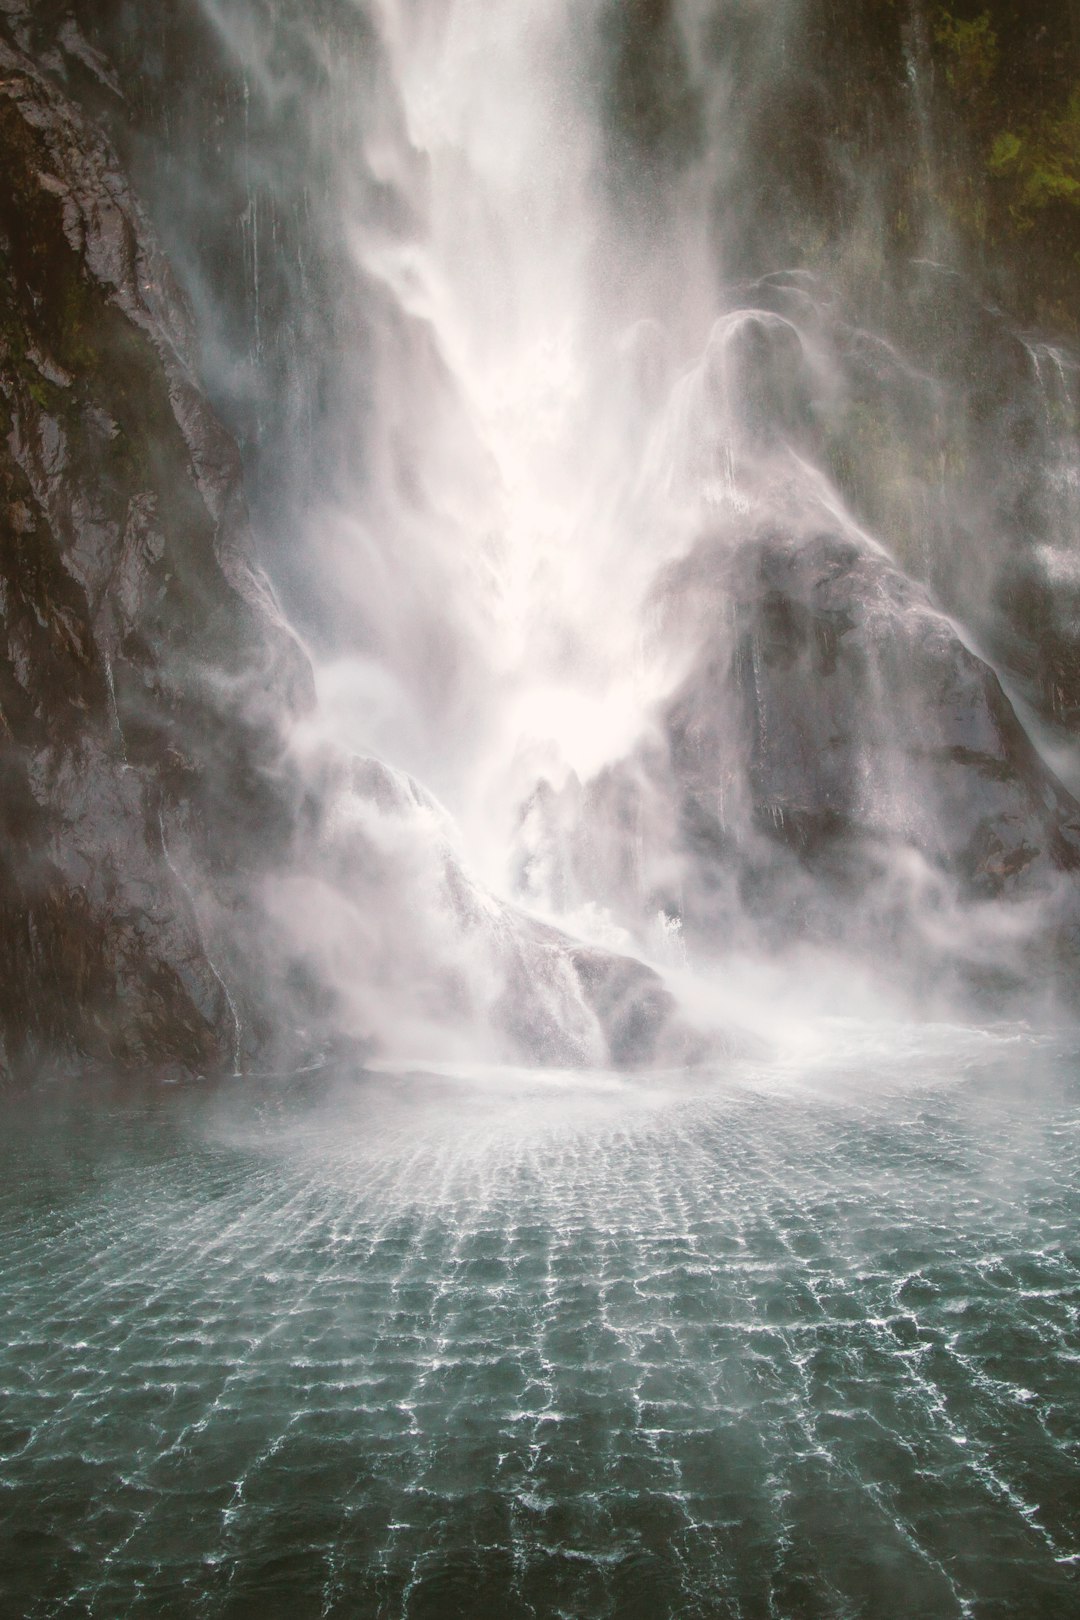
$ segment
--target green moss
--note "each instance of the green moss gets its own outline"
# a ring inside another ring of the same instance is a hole
[[[987,174],[1000,185],[1011,219],[1020,230],[1030,230],[1040,213],[1055,203],[1080,210],[1080,84],[1076,85],[1063,111],[1046,112],[1035,123],[1019,128],[1000,131],[992,138],[986,160]]]
[[[931,212],[940,209],[972,252],[972,265],[991,276],[996,295],[1014,303],[1025,318],[1075,331],[1080,321],[1080,82],[1077,78],[1074,25],[1053,11],[1047,0],[1031,0],[1024,6],[1002,0],[953,0],[949,9],[937,12],[933,38],[937,93],[934,117],[943,160],[928,176]]]
[[[988,11],[973,20],[961,20],[942,10],[935,33],[935,38],[945,57],[947,83],[962,101],[975,101],[989,87],[996,73],[1000,57],[999,42]]]
[[[1024,139],[1010,131],[1003,131],[995,138],[988,159],[987,164],[990,174],[997,176],[1015,173],[1023,161],[1024,153]]]

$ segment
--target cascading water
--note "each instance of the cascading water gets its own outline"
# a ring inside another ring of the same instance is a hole
[[[992,981],[995,996],[1058,980],[1053,943],[1075,930],[1076,819],[1068,797],[1037,761],[971,647],[1015,653],[1019,627],[1000,611],[1004,592],[1068,572],[1069,358],[1019,337],[949,269],[914,257],[902,283],[867,285],[887,262],[879,208],[863,183],[839,242],[808,271],[799,212],[760,207],[754,179],[776,80],[798,82],[805,7],[585,5],[344,6],[311,18],[292,7],[202,9],[243,88],[244,259],[252,264],[246,334],[208,350],[226,408],[246,373],[257,396],[272,326],[260,303],[277,272],[288,409],[263,434],[262,474],[291,542],[278,574],[317,663],[321,711],[295,740],[303,769],[331,804],[323,857],[284,875],[267,902],[279,954],[340,994],[342,1023],[389,1053],[459,1051],[599,1060],[614,1047],[553,943],[523,913],[591,946],[680,970],[693,1003],[732,1022],[722,983],[751,962],[793,953],[790,977],[837,985],[877,958],[876,996],[946,1007]],[[349,767],[327,763],[329,747],[377,758],[434,790],[449,816],[409,785],[358,806]],[[323,476],[290,502],[278,471],[304,417],[331,448]],[[304,216],[294,267],[285,251],[258,268],[254,221]],[[177,237],[209,333],[227,331],[208,262]],[[1037,736],[1053,766],[1072,779],[1071,744],[1043,729]],[[1031,695],[1055,727],[1054,672],[1038,670]],[[917,71],[910,118],[930,141]],[[925,241],[943,252],[948,227],[932,216]],[[194,188],[185,216],[198,220],[210,200]],[[980,344],[996,377],[972,377]],[[525,981],[545,986],[539,1005],[526,1007]],[[303,319],[310,353],[288,335]],[[763,1018],[775,1027],[771,980]]]
[[[312,134],[367,342],[335,363],[364,369],[353,459],[307,516],[302,553],[337,609],[311,619],[320,671],[321,733],[414,773],[450,808],[457,859],[494,894],[595,945],[716,978],[716,962],[788,946],[883,960],[889,991],[955,999],[969,980],[1028,984],[1022,956],[1074,924],[1075,812],[1018,738],[1014,745],[994,681],[969,658],[971,639],[903,577],[904,567],[964,614],[979,640],[995,635],[1000,572],[1014,567],[1016,507],[1040,506],[1043,534],[1024,534],[1028,557],[1043,575],[1070,565],[1068,361],[1030,345],[1029,376],[1015,376],[1019,339],[939,264],[919,260],[901,308],[946,324],[955,353],[932,359],[887,306],[880,334],[863,325],[859,233],[819,271],[777,267],[740,282],[758,221],[737,180],[751,159],[745,125],[799,37],[797,6],[751,21],[731,7],[493,6],[482,3],[363,9],[363,90],[351,60],[324,62],[318,26],[279,12],[278,27],[300,31],[325,80]],[[1013,389],[988,430],[964,372],[980,339]],[[402,899],[410,952],[425,934],[441,960],[459,929],[415,892]],[[408,1020],[400,1003],[377,1030],[385,1050]],[[264,94],[288,94],[260,41]],[[1002,889],[1028,885],[1004,915],[995,905]],[[303,896],[291,881],[285,911],[304,914]],[[365,919],[348,971],[373,940]],[[1017,417],[1037,442],[1016,454]],[[1069,748],[1059,740],[1053,763],[1069,772]],[[319,956],[319,922],[302,947]],[[816,719],[798,706],[807,681]],[[809,634],[823,656],[799,654]]]
[[[392,8],[375,13],[384,83],[359,152],[336,160],[346,176],[360,166],[388,196],[383,211],[349,198],[347,235],[364,283],[383,302],[369,382],[373,413],[358,488],[316,524],[332,553],[331,572],[346,593],[354,589],[376,650],[378,689],[395,682],[397,707],[372,702],[360,665],[324,672],[327,708],[338,713],[351,688],[359,741],[434,782],[455,811],[474,862],[497,887],[505,887],[511,822],[540,771],[589,773],[630,750],[664,682],[650,658],[641,606],[656,571],[685,545],[692,492],[673,489],[675,448],[663,419],[680,352],[693,354],[710,322],[715,276],[707,251],[704,210],[673,211],[676,230],[666,241],[626,240],[604,185],[604,147],[597,88],[601,7]],[[390,600],[372,600],[372,572]]]
[[[142,181],[197,309],[210,388],[247,444],[251,490],[268,570],[314,661],[319,707],[292,727],[287,764],[303,787],[304,831],[259,896],[267,979],[314,984],[364,1065],[133,1096],[103,1087],[9,1111],[0,1212],[13,1324],[1,1361],[0,1488],[13,1508],[0,1562],[17,1613],[455,1616],[1052,1616],[1074,1612],[1077,1560],[1076,1037],[1080,816],[1076,806],[1077,360],[1065,340],[1019,327],[972,281],[930,181],[942,161],[931,105],[932,18],[912,6],[896,87],[925,186],[905,254],[882,166],[797,145],[822,89],[811,0],[194,0],[178,9],[226,88],[216,147],[148,25],[143,45],[168,114],[142,133]],[[206,939],[219,937],[213,896],[191,895]],[[230,260],[217,215],[230,195],[239,217]]]

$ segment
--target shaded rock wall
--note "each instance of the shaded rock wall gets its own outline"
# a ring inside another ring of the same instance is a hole
[[[245,881],[289,836],[288,790],[276,777],[279,723],[310,701],[310,672],[251,564],[238,454],[195,383],[189,314],[147,223],[103,138],[27,57],[0,38],[0,592],[0,809],[5,827],[0,872],[0,1025],[9,1068],[27,1068],[40,1054],[207,1069],[235,1063],[247,1024],[192,906],[191,885],[216,886],[225,909],[242,906]]]
[[[20,25],[31,53],[61,78],[70,96],[107,132],[136,191],[149,208],[162,246],[198,312],[202,382],[245,457],[260,539],[294,620],[312,631],[334,618],[339,598],[294,546],[299,514],[349,476],[363,450],[358,435],[372,345],[366,319],[375,291],[360,284],[335,164],[344,149],[359,154],[365,106],[385,73],[364,9],[348,0],[313,0],[304,6],[261,0],[217,10],[193,0],[162,0],[151,7],[128,0],[38,0]],[[388,200],[357,159],[352,182],[375,214]],[[356,89],[347,108],[335,88],[344,80]]]
[[[702,896],[716,889],[716,865],[728,856],[740,872],[741,900],[773,930],[882,949],[889,944],[919,973],[979,959],[985,903],[1007,899],[1031,914],[1016,926],[1026,945],[988,951],[1025,983],[1033,966],[1022,951],[1036,949],[1042,969],[1060,934],[1060,972],[1075,972],[1080,900],[1080,807],[1037,756],[989,666],[964,645],[951,621],[879,551],[825,531],[799,540],[765,532],[736,548],[701,546],[674,583],[674,605],[691,593],[698,613],[707,602],[730,631],[704,634],[696,662],[668,714],[671,759],[689,862],[685,905],[692,921]],[[710,927],[707,906],[695,925]]]

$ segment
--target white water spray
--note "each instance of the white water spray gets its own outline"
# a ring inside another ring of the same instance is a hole
[[[536,970],[535,941],[557,956],[577,939],[693,976],[690,1001],[720,1006],[715,969],[805,939],[790,966],[804,996],[808,955],[824,946],[823,994],[863,1003],[866,959],[890,938],[910,957],[1020,958],[1027,923],[1054,899],[1054,871],[1020,924],[968,907],[948,862],[958,816],[985,885],[1007,883],[1027,859],[984,838],[971,792],[912,759],[1002,759],[993,694],[964,662],[971,644],[891,559],[937,583],[940,535],[988,527],[1002,556],[1009,538],[974,475],[951,485],[943,470],[976,419],[947,423],[943,383],[888,336],[869,331],[845,288],[844,254],[738,281],[739,245],[758,204],[745,190],[751,113],[788,62],[799,7],[753,10],[700,0],[624,10],[603,0],[355,1],[359,51],[335,53],[332,33],[287,12],[321,79],[308,133],[326,189],[312,220],[342,245],[335,435],[353,449],[307,513],[302,546],[329,612],[313,639],[321,712],[295,739],[306,770],[330,783],[320,865],[283,876],[269,900],[273,919],[342,991],[351,1022],[415,1049],[477,1040],[464,1008],[498,1025],[525,982],[546,984],[544,1022],[570,1029],[570,1056],[602,1061],[573,972]],[[268,102],[297,93],[268,46],[214,0],[202,2]],[[392,803],[349,809],[356,773],[328,763],[328,747],[384,762],[401,787]],[[859,873],[812,875],[803,856],[850,826],[857,830]],[[1029,351],[1047,414],[1070,402],[1068,361],[1046,346]],[[798,689],[830,674],[854,625],[861,663],[803,713]],[[447,808],[437,830],[408,778],[421,780]],[[970,721],[939,700],[958,683],[971,685]],[[776,992],[769,970],[758,1021],[771,1026]],[[968,594],[979,570],[964,556],[951,569]],[[858,975],[831,966],[833,947],[859,959]],[[1060,453],[1050,474],[1063,513]],[[871,227],[853,226],[850,260]]]

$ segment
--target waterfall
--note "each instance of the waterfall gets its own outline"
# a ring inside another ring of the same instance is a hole
[[[815,5],[587,0],[358,0],[322,7],[201,0],[198,9],[239,108],[207,167],[203,131],[174,141],[157,210],[201,313],[207,375],[227,416],[253,421],[250,471],[269,566],[314,662],[320,709],[293,736],[300,769],[330,793],[321,855],[270,885],[279,957],[300,952],[392,1050],[416,981],[427,1048],[460,1006],[504,1007],[514,994],[498,941],[543,933],[660,968],[687,1005],[729,1008],[725,988],[756,961],[767,972],[760,1019],[770,1025],[775,962],[788,959],[789,976],[940,1011],[975,993],[1004,1011],[1073,977],[1080,815],[1062,782],[1077,772],[1067,675],[1075,550],[1075,362],[1067,348],[1011,321],[973,276],[946,208],[933,94],[934,25],[917,5],[900,28],[894,116],[914,156],[911,209],[888,213],[895,178],[871,151],[861,172],[830,148]],[[244,297],[231,298],[190,230],[214,207],[222,163],[234,176]],[[329,758],[370,760],[408,786],[385,802],[348,809],[356,771]],[[586,1016],[553,993],[551,1016],[591,1052]]]
[[[0,1283],[0,1609],[7,1614],[352,1620],[1055,1619],[1077,1614],[1080,1300],[1080,350],[1080,31],[1046,0],[158,0],[0,0]]]

